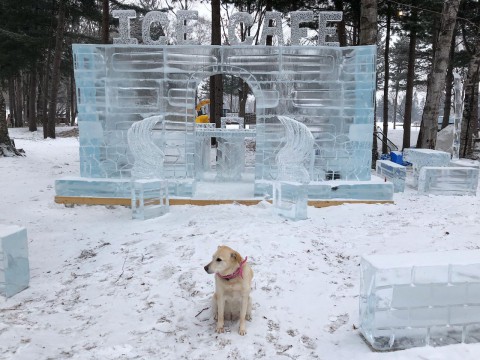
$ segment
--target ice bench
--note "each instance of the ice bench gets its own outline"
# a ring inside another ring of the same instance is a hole
[[[480,250],[456,251],[429,253],[411,253],[395,255],[373,255],[361,257],[360,309],[360,332],[375,350],[390,350],[429,345],[434,346],[461,343],[474,343],[480,341]]]
[[[477,191],[479,174],[479,169],[471,167],[431,167],[427,166],[420,169],[418,184],[418,192],[440,195],[470,195],[475,196]]]
[[[393,162],[389,160],[376,160],[376,171],[377,175],[386,179],[392,182],[394,186],[394,192],[403,192],[405,188],[406,171],[406,167],[397,163]]]
[[[4,225],[0,224],[0,293],[6,297],[10,297],[27,288],[29,284],[29,267],[28,254],[27,233],[24,227],[12,225]]]
[[[405,161],[412,163],[414,183],[412,184],[416,187],[418,184],[419,173],[422,167],[427,166],[441,167],[449,165],[451,158],[451,154],[446,152],[435,150],[430,149],[412,148],[405,148],[403,155]]]

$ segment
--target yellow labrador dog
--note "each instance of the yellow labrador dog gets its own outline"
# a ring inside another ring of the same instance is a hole
[[[250,294],[253,275],[253,271],[247,262],[247,258],[243,259],[239,253],[226,246],[219,246],[217,250],[214,254],[210,263],[204,267],[205,271],[210,274],[215,273],[215,292],[213,298],[213,308],[215,312],[215,319],[217,320],[216,333],[224,333],[224,319],[226,314],[231,319],[239,317],[240,324],[238,333],[242,336],[246,334],[246,320],[251,320],[251,301]]]

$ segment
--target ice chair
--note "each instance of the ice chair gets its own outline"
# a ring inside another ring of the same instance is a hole
[[[278,116],[279,120],[285,128],[285,144],[279,151],[276,156],[276,160],[278,171],[276,180],[273,183],[273,211],[277,214],[293,220],[302,220],[307,218],[308,194],[307,185],[310,181],[310,176],[306,167],[311,165],[313,151],[314,139],[309,129],[304,124],[285,116]]]
[[[154,143],[152,137],[152,130],[157,123],[163,123],[163,116],[153,116],[144,119],[133,124],[128,131],[127,138],[130,150],[134,158],[134,164],[131,171],[131,198],[132,218],[145,220],[163,215],[169,211],[168,181],[164,177],[163,163],[165,155],[161,148]]]

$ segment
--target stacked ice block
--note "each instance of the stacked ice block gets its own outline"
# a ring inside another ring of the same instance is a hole
[[[404,160],[409,162],[413,164],[414,186],[416,187],[418,184],[418,179],[421,168],[425,166],[430,166],[439,167],[448,166],[451,158],[450,154],[446,152],[436,150],[428,149],[406,148],[408,149],[404,149]]]
[[[360,305],[360,331],[373,348],[379,350],[403,349],[418,346],[432,345],[437,346],[464,342],[471,343],[480,341],[480,250],[472,251],[457,251],[430,253],[413,253],[394,255],[376,255],[364,256],[361,261]]]
[[[403,192],[405,188],[406,170],[405,166],[399,164],[388,160],[376,160],[376,172],[378,176],[383,177],[387,180],[391,181],[394,186],[394,192]]]
[[[169,206],[168,183],[166,180],[156,179],[136,179],[132,181],[131,201],[132,213],[132,218],[135,219],[145,220],[161,216],[169,212]]]
[[[418,192],[439,195],[476,195],[478,184],[479,172],[479,168],[459,167],[423,167],[420,171],[418,182]]]
[[[7,297],[12,296],[28,287],[30,278],[29,271],[28,248],[27,232],[25,228],[19,226],[9,225],[4,225],[0,224],[0,293]]]
[[[290,182],[273,182],[273,212],[276,214],[295,221],[307,219],[308,197],[307,188],[305,184]]]

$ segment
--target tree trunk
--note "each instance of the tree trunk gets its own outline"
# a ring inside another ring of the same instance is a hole
[[[10,139],[8,131],[8,127],[6,119],[6,104],[5,99],[3,93],[3,89],[0,88],[0,156],[22,156],[22,154],[16,149],[14,144],[12,140]]]
[[[214,122],[217,128],[221,128],[221,120],[223,104],[223,83],[221,74],[217,74],[210,78],[210,122]],[[212,26],[211,45],[221,45],[221,30],[220,7],[220,0],[212,0],[211,4],[212,12]]]
[[[410,31],[409,50],[409,54],[407,74],[406,92],[405,99],[405,108],[403,126],[404,131],[403,136],[403,144],[402,149],[408,148],[410,147],[411,127],[411,122],[413,99],[413,94],[415,63],[415,56],[416,38],[417,36],[415,26]]]
[[[452,40],[451,45],[449,56],[449,64],[447,70],[445,90],[445,99],[444,106],[443,119],[441,129],[443,129],[449,125],[449,121],[451,109],[452,97],[453,83],[454,79],[453,74],[453,62],[455,46],[455,36],[452,36]]]
[[[16,104],[15,113],[16,117],[15,122],[17,127],[23,127],[23,122],[24,124],[23,117],[23,108],[22,103],[23,105],[22,92],[22,85],[21,76],[16,76],[15,81],[15,106]]]
[[[396,81],[395,90],[394,108],[393,127],[393,129],[396,129],[396,125],[397,111],[398,103],[399,85],[399,80]]]
[[[470,60],[466,79],[464,85],[464,106],[461,126],[460,143],[460,148],[459,155],[461,158],[470,157],[473,155],[473,135],[474,131],[477,127],[476,124],[478,121],[478,93],[480,61],[480,38],[476,43],[475,47],[476,51]]]
[[[30,75],[29,90],[28,102],[29,106],[29,116],[28,120],[29,126],[29,131],[34,132],[32,131],[37,131],[36,106],[37,78],[36,67],[33,67]]]
[[[56,135],[55,133],[56,113],[58,92],[60,80],[60,69],[62,50],[63,46],[63,42],[65,19],[65,0],[60,0],[58,19],[56,34],[55,52],[54,57],[53,63],[52,78],[52,83],[50,100],[49,104],[48,123],[48,137],[55,139]]]
[[[377,0],[361,0],[360,17],[360,45],[376,45],[377,41]],[[372,155],[372,169],[376,166],[376,161],[378,158],[378,151],[377,138],[375,133],[376,131],[376,109],[374,109],[373,130],[372,134],[373,138]],[[376,103],[374,103],[375,108]]]
[[[391,15],[391,6],[388,2],[387,9],[386,34],[386,38],[384,60],[385,65],[384,84],[384,93],[383,116],[383,130],[382,153],[387,155],[388,151],[387,142],[388,129],[389,97],[389,55],[390,37]]]
[[[377,0],[361,0],[360,21],[360,45],[376,45],[377,41]]]
[[[47,57],[45,62],[45,66],[41,76],[42,78],[40,94],[41,92],[41,96],[42,122],[43,130],[43,134],[44,138],[48,138],[48,102],[49,78],[50,68],[51,52],[49,48],[47,51]]]
[[[8,85],[9,101],[10,115],[11,126],[13,127],[17,127],[16,114],[15,90],[15,85],[14,78],[13,76],[8,79]]]
[[[344,17],[342,17],[342,21],[336,23],[337,25],[337,30],[339,45],[342,47],[347,45],[346,39],[346,35],[345,22]],[[334,2],[335,10],[343,12],[344,9],[343,0],[334,0]]]
[[[449,56],[450,48],[460,2],[462,0],[445,0],[443,8],[440,29],[436,45],[435,56],[433,60],[432,69],[427,82],[427,92],[425,104],[422,116],[421,127],[419,137],[417,143],[417,148],[424,148],[435,149],[438,129],[438,121],[439,107],[442,93],[444,89],[446,72]]]
[[[108,44],[109,42],[109,0],[102,0],[102,43],[104,44]]]
[[[69,84],[70,89],[69,93],[70,113],[71,118],[70,119],[70,126],[74,126],[75,125],[76,111],[76,107],[75,86],[75,82],[74,78],[73,65],[71,71]]]
[[[245,117],[247,98],[248,100],[249,87],[247,83],[241,79],[240,78],[240,83],[241,83],[240,87],[239,96],[239,117]]]

